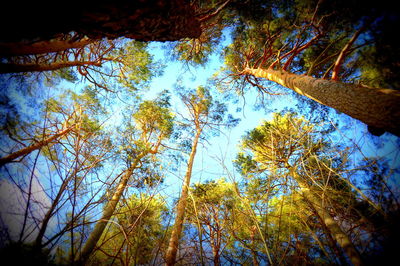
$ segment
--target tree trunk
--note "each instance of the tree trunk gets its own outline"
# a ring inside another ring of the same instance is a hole
[[[53,214],[54,210],[58,204],[60,199],[66,188],[71,179],[76,175],[77,171],[75,170],[71,175],[64,180],[52,204],[50,208],[46,213],[41,226],[37,238],[36,236],[35,244],[36,246],[41,247],[43,237],[47,228],[48,223]]]
[[[41,41],[30,44],[20,43],[0,43],[0,55],[5,56],[10,56],[29,55],[49,53],[56,52],[64,51],[68,49],[81,48],[95,41],[90,39],[86,38],[78,41],[61,40],[45,41]]]
[[[350,239],[343,231],[325,207],[321,205],[321,200],[315,197],[315,195],[303,184],[301,180],[296,180],[302,189],[303,195],[307,201],[309,201],[312,206],[315,210],[320,218],[320,219],[323,224],[329,231],[329,232],[340,246],[342,247],[344,251],[348,256],[351,262],[356,266],[363,265],[360,255]]]
[[[52,71],[64,68],[72,67],[77,66],[100,66],[103,64],[99,61],[63,61],[61,62],[55,62],[48,64],[20,64],[4,63],[0,63],[0,73],[14,73],[29,72],[33,72]]]
[[[184,182],[182,188],[181,196],[177,205],[176,216],[175,221],[169,242],[169,245],[167,250],[166,259],[166,264],[169,266],[175,264],[176,256],[178,248],[179,241],[182,230],[183,224],[188,193],[194,160],[196,153],[199,138],[201,133],[199,128],[196,133],[195,137],[193,141],[191,153],[189,158],[187,170],[185,176]]]
[[[141,155],[136,158],[132,165],[126,170],[119,183],[111,199],[107,204],[103,210],[102,216],[97,222],[94,229],[89,236],[85,244],[77,261],[79,264],[84,265],[93,251],[105,228],[108,222],[113,214],[120,199],[127,186],[128,181],[132,175],[133,171],[139,163],[141,159],[145,155]]]
[[[269,69],[255,68],[247,68],[241,73],[247,75],[251,75],[273,81],[313,100],[317,102],[333,108],[363,122],[372,128],[384,130],[396,135],[400,137],[400,92],[392,89],[372,88],[354,84],[350,84],[329,80],[319,79],[308,76],[292,74],[288,72]]]
[[[200,23],[197,18],[195,6],[184,0],[168,0],[114,1],[98,1],[95,5],[90,2],[73,0],[61,6],[51,5],[45,2],[29,2],[22,4],[16,1],[9,3],[0,17],[0,25],[7,25],[0,28],[0,42],[7,43],[44,41],[58,38],[63,35],[71,32],[75,32],[82,36],[95,40],[106,38],[113,39],[121,37],[125,37],[143,41],[174,41],[184,38],[198,38],[201,33]]]
[[[220,257],[219,250],[218,248],[213,246],[213,265],[216,266],[220,266]]]
[[[50,143],[56,139],[65,135],[71,131],[74,127],[75,126],[71,126],[52,136],[20,150],[12,153],[2,158],[0,158],[0,166],[1,166],[10,162],[22,156],[25,156],[33,151],[38,149]]]

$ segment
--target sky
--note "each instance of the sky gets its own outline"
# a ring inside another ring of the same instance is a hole
[[[256,104],[257,94],[254,89],[246,94],[246,103],[241,100],[235,104],[231,102],[226,102],[233,116],[240,119],[239,124],[232,129],[226,129],[218,136],[210,138],[199,144],[198,150],[195,160],[193,174],[191,180],[191,184],[224,177],[234,174],[234,169],[232,162],[235,158],[241,137],[248,131],[259,125],[263,120],[267,120],[271,118],[273,114],[267,114],[262,110],[254,110],[254,105]],[[181,85],[187,88],[195,88],[206,85],[208,80],[222,66],[223,62],[218,54],[213,54],[206,66],[192,67],[188,70],[184,63],[175,61],[168,64],[162,76],[154,78],[151,84],[151,91],[157,92],[167,89],[173,90],[179,77]],[[162,192],[167,198],[169,203],[171,199],[176,199],[179,195],[181,189],[182,181],[186,168],[186,164],[181,164],[181,168],[178,176],[170,175],[166,177]],[[153,55],[155,60],[165,61],[165,51],[160,49],[161,43],[152,43],[149,50]],[[279,109],[294,104],[295,100],[285,97],[285,101],[275,101],[271,108],[275,108]],[[182,110],[182,105],[177,97],[172,101],[172,109],[178,110]],[[214,98],[218,98],[219,96],[215,89],[210,88]],[[149,93],[147,97],[152,97],[153,93]],[[241,109],[240,112],[236,112],[237,107]],[[225,172],[228,168],[229,173]]]
[[[241,137],[248,131],[254,128],[272,117],[272,113],[268,113],[263,110],[255,110],[257,93],[254,88],[245,94],[245,101],[240,97],[238,103],[229,102],[231,114],[235,117],[240,119],[240,123],[233,129],[225,130],[218,136],[210,138],[199,144],[198,151],[195,160],[191,184],[224,177],[228,179],[233,177],[237,181],[241,179],[235,171],[232,163],[237,153]],[[183,63],[166,61],[165,50],[161,49],[162,43],[151,43],[148,50],[154,55],[154,59],[164,62],[166,66],[163,75],[152,79],[150,91],[145,94],[145,99],[152,99],[157,92],[167,89],[172,92],[179,77],[182,86],[189,88],[195,88],[201,85],[205,86],[208,80],[219,68],[223,63],[217,53],[212,56],[209,63],[204,67],[191,67],[189,71]],[[363,151],[356,156],[374,156],[378,154],[391,158],[391,165],[393,169],[399,169],[400,145],[396,139],[389,136],[384,136],[380,138],[372,137],[365,137],[366,129],[362,123],[348,118],[344,115],[339,115],[342,126],[347,126],[351,129],[345,132],[338,131],[337,140],[341,142],[353,142],[359,145]],[[18,231],[22,225],[21,215],[16,213],[23,211],[24,199],[15,185],[5,180],[0,180],[0,210],[12,209],[16,212],[0,216],[4,222],[15,224],[12,233],[18,238]],[[186,164],[182,163],[178,172],[166,172],[165,182],[158,190],[166,199],[171,208],[173,203],[179,196],[183,177],[186,170]],[[278,96],[279,98],[271,102],[269,109],[281,110],[285,107],[295,106],[297,100],[289,96]],[[40,179],[34,179],[34,196],[37,202],[41,202],[44,207],[49,205],[49,200],[45,194],[40,192]],[[178,99],[173,97],[172,109],[176,111],[182,111],[182,105]],[[33,216],[39,217],[44,214],[39,210]],[[73,88],[77,88],[81,86],[68,84]],[[237,108],[241,108],[240,112],[235,112]],[[352,159],[360,159],[361,157]]]

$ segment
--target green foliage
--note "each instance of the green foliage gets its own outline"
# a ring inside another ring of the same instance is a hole
[[[238,154],[235,162],[238,168],[246,178],[245,185],[247,196],[261,217],[266,217],[260,225],[266,228],[266,237],[272,247],[272,255],[278,258],[282,257],[288,263],[299,256],[306,256],[306,260],[327,260],[324,244],[329,246],[329,241],[315,243],[316,232],[325,232],[318,219],[314,220],[310,219],[314,214],[309,201],[303,195],[304,190],[310,191],[332,208],[332,212],[342,217],[343,213],[348,213],[348,218],[352,222],[353,209],[357,206],[357,197],[349,181],[345,179],[347,152],[340,152],[326,142],[325,137],[319,130],[318,125],[311,125],[307,120],[292,113],[285,114],[274,114],[272,121],[264,121],[261,125],[250,131],[243,138],[241,145],[242,151]],[[302,246],[304,254],[298,254],[299,249],[288,249],[285,245]],[[316,252],[325,255],[318,255],[311,252],[310,248],[315,248]]]
[[[174,117],[167,107],[163,107],[160,102],[149,101],[145,101],[140,104],[137,113],[133,114],[133,118],[136,124],[136,127],[140,130],[142,134],[146,135],[146,139],[150,139],[153,132],[158,133],[167,139],[172,133],[173,129],[173,121]]]
[[[236,126],[240,120],[232,117],[232,115],[227,114],[227,108],[226,104],[220,102],[214,99],[210,92],[210,90],[200,85],[196,90],[190,90],[180,93],[181,98],[183,102],[186,106],[190,114],[190,118],[187,119],[191,121],[190,125],[198,128],[202,128],[206,127],[210,129],[217,134],[219,127],[223,126],[228,128]]]
[[[95,252],[91,262],[100,265],[108,265],[113,261],[119,265],[123,260],[135,265],[149,264],[155,256],[156,249],[162,244],[163,240],[164,228],[163,224],[166,217],[167,208],[163,199],[157,196],[152,196],[145,194],[136,195],[134,193],[130,198],[119,203],[119,211],[112,218],[107,228],[104,232],[98,245],[101,249]]]
[[[119,70],[118,68],[119,75],[118,81],[124,89],[128,89],[131,91],[136,91],[142,87],[146,88],[150,80],[154,77],[162,73],[163,69],[163,65],[159,62],[155,62],[150,54],[147,50],[149,43],[130,40],[131,41],[124,41],[122,46],[115,50],[112,55],[115,57],[117,62],[120,61],[121,63]]]
[[[345,58],[341,66],[340,76],[342,81],[349,82],[361,82],[369,86],[397,88],[399,80],[396,62],[398,62],[395,37],[396,33],[392,31],[400,21],[398,14],[395,14],[393,4],[386,2],[379,5],[372,1],[366,1],[361,7],[358,1],[335,1],[335,5],[322,1],[313,0],[307,1],[262,1],[252,0],[245,3],[234,1],[225,12],[234,25],[231,29],[233,41],[224,50],[225,65],[223,68],[226,74],[239,74],[246,66],[267,68],[271,66],[281,68],[286,64],[290,72],[307,74],[316,77],[328,77],[340,53],[355,32],[361,28],[365,27],[362,33],[346,53]],[[298,52],[299,48],[315,37],[317,38],[304,50]],[[241,77],[233,75],[233,80]],[[237,83],[243,88],[243,84]]]

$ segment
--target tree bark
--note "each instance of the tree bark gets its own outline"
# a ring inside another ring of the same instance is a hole
[[[60,40],[44,41],[35,42],[30,44],[28,43],[24,43],[20,42],[14,43],[0,43],[0,55],[5,56],[11,56],[30,55],[57,52],[63,51],[68,49],[81,48],[95,41],[90,39],[86,38],[78,41]]]
[[[348,84],[336,81],[313,78],[309,76],[292,74],[288,72],[270,69],[254,68],[247,68],[241,73],[247,75],[252,75],[256,77],[263,78],[277,83],[311,99],[317,102],[335,109],[361,121],[371,127],[389,132],[400,137],[400,91],[391,89],[375,88],[371,88],[354,84]]]
[[[363,265],[361,257],[359,253],[348,236],[343,231],[337,223],[324,206],[322,206],[320,199],[316,198],[312,191],[303,184],[302,185],[302,181],[297,178],[296,180],[299,184],[302,189],[302,193],[305,198],[311,205],[315,210],[320,218],[321,221],[326,228],[336,241],[342,248],[349,258],[352,263],[356,266]]]
[[[82,36],[95,40],[106,38],[112,39],[121,37],[125,37],[143,41],[174,41],[184,38],[198,38],[201,33],[200,23],[197,18],[195,6],[184,0],[168,0],[114,1],[99,1],[95,4],[85,1],[72,0],[62,6],[50,5],[45,2],[29,2],[22,4],[16,1],[9,3],[0,17],[0,25],[8,25],[0,28],[0,42],[31,42],[55,39],[61,35],[75,32]]]
[[[22,156],[25,156],[30,153],[50,143],[56,139],[65,135],[71,131],[74,127],[75,126],[71,126],[59,132],[48,138],[38,142],[34,144],[12,153],[2,158],[0,158],[0,166],[1,166],[10,162]]]
[[[182,188],[181,196],[178,202],[177,206],[175,222],[173,228],[169,242],[169,244],[166,255],[166,265],[170,266],[175,264],[176,256],[178,248],[180,236],[182,231],[188,193],[194,160],[196,154],[198,142],[201,134],[201,131],[198,127],[195,137],[193,141],[192,148],[189,159],[184,181]]]
[[[47,226],[52,216],[54,211],[60,200],[62,195],[65,191],[68,184],[71,180],[76,174],[76,169],[73,173],[64,180],[52,204],[50,208],[46,213],[41,226],[39,230],[38,236],[36,237],[35,244],[36,246],[41,247],[42,241],[43,238],[47,228]]]
[[[105,228],[108,222],[113,214],[120,199],[127,186],[128,181],[132,175],[133,171],[137,166],[144,155],[138,156],[129,168],[125,172],[120,181],[110,201],[106,205],[103,211],[102,217],[98,220],[93,230],[90,234],[81,252],[77,261],[79,264],[84,265],[93,251]]]
[[[66,61],[64,62],[56,62],[48,64],[18,64],[4,63],[0,63],[0,73],[14,73],[29,72],[33,72],[52,71],[64,68],[76,66],[90,66],[88,65],[96,66],[100,66],[103,64],[99,61]]]

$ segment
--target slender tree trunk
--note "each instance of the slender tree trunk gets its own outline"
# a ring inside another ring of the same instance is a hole
[[[10,162],[22,156],[24,156],[32,152],[33,151],[43,147],[44,146],[50,143],[58,138],[63,136],[70,132],[74,127],[75,126],[71,126],[59,132],[48,138],[38,142],[34,144],[12,153],[2,158],[0,158],[0,166],[1,166]]]
[[[330,246],[333,250],[339,260],[340,264],[340,265],[344,265],[348,264],[345,257],[343,253],[339,248],[336,241],[333,237],[332,234],[326,226],[324,222],[321,222],[321,223],[323,230],[327,232],[326,235],[327,241],[328,241]],[[323,220],[319,216],[315,208],[312,205],[312,208],[318,217],[320,221]],[[318,237],[313,231],[314,238],[317,239]],[[329,256],[327,253],[326,256]]]
[[[213,265],[216,266],[220,266],[220,261],[219,248],[214,245],[213,248]]]
[[[133,171],[137,166],[144,155],[138,156],[129,168],[125,172],[122,177],[111,199],[104,208],[102,216],[97,222],[94,229],[90,234],[82,250],[78,259],[78,263],[84,265],[93,251],[105,228],[108,222],[113,214],[120,199],[127,186],[128,181],[132,175]]]
[[[288,72],[270,69],[254,68],[247,68],[240,74],[251,75],[273,81],[315,101],[333,108],[363,122],[373,128],[384,130],[396,135],[400,137],[400,92],[392,89],[372,88],[354,84],[348,84],[336,81],[313,78],[309,76],[292,74]]]
[[[73,173],[64,180],[52,204],[49,210],[47,211],[45,216],[43,220],[37,238],[36,236],[35,245],[39,247],[41,246],[44,235],[47,228],[48,223],[53,214],[54,210],[58,204],[60,199],[66,188],[71,179],[76,175],[76,171],[73,172]]]
[[[352,37],[348,42],[343,48],[338,57],[333,68],[331,78],[333,80],[339,80],[340,69],[343,62],[345,58],[346,52],[347,54],[353,44],[357,39],[360,34],[364,31],[364,27],[361,27],[360,29],[356,31]]]
[[[178,248],[179,241],[182,230],[183,224],[188,193],[194,160],[196,153],[198,143],[201,131],[198,127],[195,137],[193,141],[191,153],[189,158],[187,170],[185,176],[184,182],[182,188],[181,196],[177,205],[176,216],[175,221],[169,242],[169,245],[167,250],[166,259],[166,264],[169,266],[175,264],[176,256]]]
[[[329,232],[340,246],[342,247],[344,251],[348,256],[350,260],[355,266],[359,265],[363,265],[361,257],[359,253],[348,236],[343,231],[338,224],[330,214],[328,210],[323,206],[322,207],[321,199],[318,199],[308,187],[303,182],[300,178],[296,178],[296,180],[299,184],[302,189],[303,195],[310,203],[317,213],[320,219],[323,224],[329,231]]]

